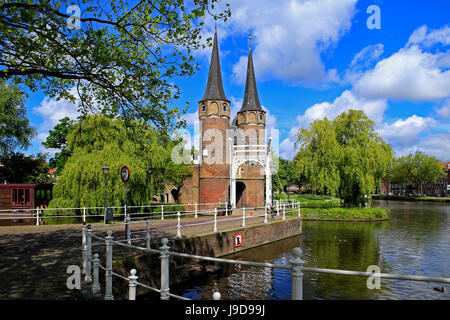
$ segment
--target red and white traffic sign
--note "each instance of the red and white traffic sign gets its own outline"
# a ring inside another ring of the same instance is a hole
[[[242,234],[235,234],[234,237],[235,248],[237,247],[241,247],[242,245]]]

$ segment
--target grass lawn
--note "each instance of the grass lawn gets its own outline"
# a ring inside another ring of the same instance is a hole
[[[387,195],[372,195],[372,199],[377,200],[392,200],[413,201],[420,201],[441,202],[450,202],[450,198],[446,197],[427,197],[411,196],[407,196]]]
[[[361,208],[305,208],[301,209],[301,215],[303,219],[321,219],[352,220],[360,220],[387,219],[389,218],[387,210],[380,208],[373,208],[369,207]]]
[[[328,196],[309,194],[300,194],[298,195],[289,195],[289,200],[300,200],[302,208],[326,208],[341,207],[340,199]],[[284,194],[276,194],[274,198],[277,200],[285,200]]]
[[[301,200],[301,215],[303,219],[315,219],[357,220],[388,219],[389,217],[387,209],[366,207],[361,208],[355,207],[341,207],[340,199],[327,196],[308,194],[302,194],[298,195],[289,195],[290,200]],[[275,195],[275,200],[285,199],[283,194]],[[289,214],[292,215],[296,215],[296,212]]]

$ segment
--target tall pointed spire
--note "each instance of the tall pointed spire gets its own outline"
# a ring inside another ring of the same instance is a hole
[[[239,112],[245,111],[252,110],[258,110],[263,111],[261,107],[258,95],[254,70],[252,55],[251,40],[251,35],[249,38],[249,50],[248,61],[246,81],[245,91],[243,104]]]
[[[225,95],[223,87],[220,64],[218,43],[217,38],[217,25],[216,23],[215,28],[213,47],[211,59],[208,79],[206,89],[202,100],[224,100],[228,101]]]

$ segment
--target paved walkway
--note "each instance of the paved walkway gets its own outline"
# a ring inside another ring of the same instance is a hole
[[[0,227],[0,299],[83,299],[78,290],[67,290],[66,285],[67,276],[66,271],[69,265],[81,265],[81,225],[43,225],[41,226],[8,226]],[[196,218],[189,216],[181,220],[181,232],[183,237],[214,232],[214,216],[200,216]],[[163,220],[151,220],[152,238],[169,237],[175,237],[177,232],[177,219],[169,219]],[[217,218],[217,227],[218,231],[241,227],[242,223],[242,212],[235,212],[229,217],[221,216]],[[107,230],[112,230],[115,240],[125,239],[124,224],[102,226],[98,224],[92,224],[93,234],[100,236],[105,236]],[[246,227],[264,222],[264,211],[251,212],[246,210]],[[132,233],[147,229],[145,223],[136,224],[132,223]],[[102,257],[103,245],[93,246],[93,252],[99,252]],[[122,254],[129,255],[130,252],[120,252],[119,246],[115,246],[113,255]],[[146,233],[137,233],[132,235],[133,238],[143,237]],[[273,217],[276,221],[282,219],[281,215]],[[269,215],[268,222],[272,221]],[[93,239],[94,243],[100,241]]]

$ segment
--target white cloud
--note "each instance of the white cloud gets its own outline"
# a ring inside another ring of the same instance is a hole
[[[365,70],[372,68],[374,64],[384,52],[384,44],[376,44],[374,45],[368,45],[355,55],[348,69],[347,69],[344,74],[343,84],[350,83],[354,83],[363,75]]]
[[[442,106],[442,107],[437,110],[437,114],[442,117],[445,118],[450,119],[450,99],[447,99]]]
[[[373,45],[368,45],[355,55],[350,65],[351,69],[357,67],[358,69],[362,67],[367,67],[372,62],[376,60],[381,56],[384,51],[384,45],[382,44],[377,44]]]
[[[350,90],[345,90],[340,96],[335,99],[332,103],[328,102],[323,102],[315,104],[309,108],[301,115],[297,116],[297,125],[291,128],[289,135],[280,145],[280,151],[283,158],[291,160],[295,155],[297,151],[294,147],[294,145],[297,139],[296,135],[299,129],[308,127],[310,123],[316,120],[320,120],[326,117],[330,120],[332,120],[340,114],[351,109],[361,110],[372,120],[377,124],[381,124],[383,119],[384,112],[387,108],[387,102],[385,99],[371,100],[355,96]]]
[[[322,119],[326,117],[330,120],[332,120],[337,116],[343,112],[352,109],[361,110],[372,120],[378,124],[382,122],[384,112],[387,108],[387,101],[384,99],[376,99],[372,100],[356,96],[351,90],[346,90],[331,103],[327,102],[318,103],[307,109],[304,114],[297,117],[297,121],[300,127],[307,127],[312,121]]]
[[[428,47],[438,43],[445,45],[450,45],[450,27],[447,26],[439,29],[428,32],[428,27],[425,25],[416,29],[410,37],[406,46],[410,46],[412,45],[419,44]]]
[[[355,6],[356,0],[344,0],[340,1],[328,0],[307,1],[291,0],[278,0],[275,6],[273,0],[234,0],[229,3],[233,14],[230,20],[230,27],[233,31],[231,34],[252,32],[253,56],[256,71],[260,79],[265,76],[274,77],[297,83],[311,84],[337,80],[336,69],[327,70],[321,58],[321,54],[338,43],[339,39],[351,28],[351,20],[355,13]],[[246,71],[247,55],[242,55],[233,68],[234,79],[239,83],[244,83]]]
[[[446,132],[447,133],[442,133],[434,134],[419,138],[416,143],[396,148],[395,149],[397,156],[402,156],[419,151],[431,156],[433,156],[437,158],[443,162],[450,162],[450,133]]]
[[[437,121],[432,118],[428,117],[422,117],[415,115],[413,115],[404,120],[400,119],[397,120],[391,124],[385,123],[381,127],[378,131],[381,136],[388,142],[393,144],[398,147],[402,148],[406,146],[409,146],[415,142],[419,139],[419,135],[428,129],[429,129],[437,125]]]
[[[446,55],[441,53],[434,54],[422,51],[418,46],[412,46],[408,48],[403,48],[389,57],[378,62],[374,69],[367,71],[354,85],[354,91],[362,96],[370,98],[388,98],[400,100],[419,101],[432,101],[441,99],[450,96],[450,70],[444,70],[442,65],[443,59]]]
[[[446,133],[435,134],[427,136],[421,139],[417,145],[417,149],[421,151],[426,154],[434,156],[444,162],[450,162],[450,133],[446,132]]]
[[[49,131],[53,129],[59,122],[59,120],[65,117],[75,120],[80,114],[77,109],[76,105],[67,100],[57,100],[53,98],[52,99],[45,97],[41,102],[38,107],[33,108],[33,112],[38,115],[41,116],[43,120],[40,125],[38,129],[38,134],[35,140],[40,146],[41,152],[49,152],[53,156],[56,150],[52,149],[46,149],[41,145],[43,141],[45,141],[49,134]],[[70,91],[74,94],[74,89]]]

